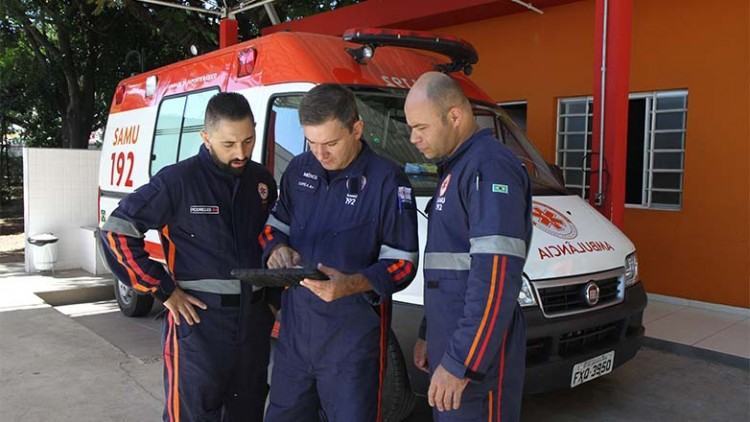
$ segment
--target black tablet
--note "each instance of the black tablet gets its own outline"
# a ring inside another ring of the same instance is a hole
[[[305,278],[317,280],[328,280],[328,277],[317,269],[301,268],[289,268],[285,269],[232,269],[231,276],[245,282],[261,287],[284,287],[297,285]]]

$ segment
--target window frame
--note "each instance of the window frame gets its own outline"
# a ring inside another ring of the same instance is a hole
[[[508,101],[496,102],[496,105],[501,108],[508,106],[512,106],[525,105],[525,113],[524,117],[525,119],[524,123],[524,127],[517,123],[517,126],[527,135],[528,123],[528,100],[523,99],[521,100],[516,100]],[[513,121],[513,117],[509,114],[508,110],[504,110],[511,118]]]
[[[681,211],[684,201],[684,185],[687,121],[689,91],[684,89],[629,93],[627,101],[645,99],[645,115],[643,139],[643,172],[640,204],[625,203],[625,208],[664,211]],[[572,185],[569,189],[573,192],[585,193],[587,183],[586,174],[591,171],[590,166],[586,166],[588,157],[591,151],[587,149],[586,139],[589,135],[588,116],[593,104],[593,96],[577,96],[573,97],[557,97],[557,103],[555,153],[555,162],[564,172],[568,169],[583,171],[583,180],[581,185]],[[584,150],[573,150],[561,149],[561,139],[571,133],[567,131],[561,132],[560,124],[563,118],[586,116],[583,133],[576,131],[572,134],[584,134]],[[656,129],[656,118],[658,114],[682,112],[682,129]],[[654,169],[654,156],[661,153],[680,153],[680,169]],[[681,143],[680,148],[655,148],[656,135],[662,133],[681,133]],[[653,188],[654,174],[680,174],[679,189],[663,188]],[[653,203],[653,192],[680,193],[680,199],[679,204]],[[560,156],[566,157],[568,152],[584,152],[583,167],[565,167],[566,159],[560,164]],[[658,98],[680,97],[684,99],[684,104],[682,108],[674,108],[658,110]],[[584,113],[563,114],[564,102],[585,101],[586,109]],[[594,141],[592,132],[592,146]]]
[[[269,151],[271,151],[268,143],[272,141],[269,138],[271,132],[270,130],[271,118],[276,99],[286,97],[292,97],[296,96],[303,97],[308,91],[288,91],[290,92],[276,93],[268,97],[266,108],[265,121],[265,128],[263,136],[263,150],[261,155],[262,159],[262,165],[266,167],[269,172],[274,176],[276,163],[275,156],[273,162],[275,168],[268,168],[269,156]],[[306,139],[303,139],[303,153],[309,150]],[[272,151],[275,155],[275,139]],[[278,180],[276,184],[280,184],[280,180]],[[281,171],[282,175],[286,170],[285,168],[283,173]]]
[[[565,188],[572,192],[576,192],[580,187],[580,197],[586,195],[586,190],[591,188],[586,175],[591,172],[590,167],[585,166],[590,158],[591,151],[587,148],[587,142],[590,130],[588,123],[589,113],[593,119],[593,96],[578,96],[576,97],[559,97],[557,103],[556,126],[555,164],[563,171],[564,177],[567,170],[580,170],[582,173],[582,181],[581,185],[572,185],[571,187],[566,183]],[[583,132],[577,131],[570,132],[566,130],[565,132],[560,132],[560,122],[562,117],[584,117],[584,127]],[[583,135],[583,149],[568,149],[566,144],[566,149],[560,150],[560,143],[561,135],[565,137],[571,134],[574,135]],[[566,153],[569,152],[583,152],[583,161],[581,167],[571,167],[565,166],[566,162],[560,163],[560,152]],[[579,113],[561,114],[563,103],[565,101],[585,101],[585,109],[584,113]],[[593,133],[591,133],[592,140],[593,145]],[[588,103],[591,102],[591,107]]]
[[[149,179],[153,177],[154,175],[152,170],[154,150],[156,144],[157,128],[162,109],[163,104],[167,101],[178,98],[185,97],[185,101],[183,105],[180,123],[175,159],[172,163],[167,165],[173,165],[179,162],[179,158],[182,142],[182,137],[184,129],[185,119],[185,113],[188,102],[188,97],[194,94],[198,94],[213,90],[217,94],[222,92],[220,86],[211,86],[196,90],[184,92],[172,95],[162,97],[159,103],[156,116],[154,122],[154,129],[152,134],[150,151],[149,156],[149,167],[148,171]]]

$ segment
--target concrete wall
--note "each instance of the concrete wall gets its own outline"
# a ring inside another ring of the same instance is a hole
[[[750,229],[748,215],[750,207],[750,100],[750,69],[749,2],[745,0],[710,2],[699,0],[633,0],[630,92],[688,89],[688,100],[683,207],[680,211],[662,211],[650,209],[625,209],[625,231],[638,248],[642,277],[649,292],[714,303],[750,307]],[[544,15],[528,12],[438,29],[442,33],[458,36],[472,43],[481,57],[472,78],[498,101],[528,100],[528,135],[549,162],[555,162],[556,103],[559,97],[591,95],[593,87],[594,19],[594,0],[588,0],[545,9]]]
[[[82,229],[83,226],[97,227],[99,151],[82,150],[23,148],[24,180],[24,212],[26,237],[39,233],[50,232],[60,239],[57,243],[58,257],[54,269],[96,268],[94,257],[90,256],[93,250],[94,237],[91,231]],[[33,272],[33,253],[36,248],[26,242],[26,272]]]

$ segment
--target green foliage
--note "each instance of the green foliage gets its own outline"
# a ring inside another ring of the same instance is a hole
[[[32,146],[54,146],[86,148],[89,132],[105,127],[108,110],[117,82],[125,77],[177,61],[189,56],[189,47],[194,44],[201,53],[215,49],[218,43],[219,20],[216,16],[142,3],[134,0],[0,0],[0,115],[22,128],[26,144]],[[355,0],[278,0],[273,4],[282,22],[359,2]],[[261,28],[271,24],[264,8],[260,7],[237,15],[241,40],[257,37]],[[167,0],[174,3],[215,10],[224,0]],[[230,7],[238,5],[240,0],[226,0]]]

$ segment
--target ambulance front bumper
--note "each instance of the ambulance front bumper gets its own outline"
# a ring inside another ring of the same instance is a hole
[[[538,306],[523,309],[527,325],[527,352],[525,393],[533,394],[560,389],[570,388],[575,365],[605,354],[614,351],[613,369],[620,366],[634,357],[641,346],[644,333],[642,318],[647,302],[646,294],[642,282],[626,288],[624,300],[619,304],[606,308],[567,317],[549,318],[544,315]]]

